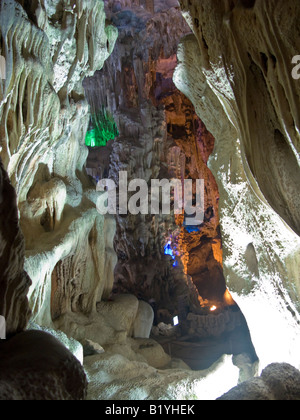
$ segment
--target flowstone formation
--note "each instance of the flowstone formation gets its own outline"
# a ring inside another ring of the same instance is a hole
[[[299,204],[300,171],[299,166],[299,81],[292,79],[292,58],[300,52],[297,44],[300,3],[292,1],[210,1],[182,0],[180,4],[184,15],[193,32],[182,41],[178,53],[179,64],[174,77],[175,84],[194,104],[196,111],[216,140],[214,152],[208,163],[217,180],[220,194],[220,219],[223,242],[224,272],[230,290],[246,317],[262,367],[269,363],[285,361],[299,367],[300,363],[299,356],[295,350],[300,343],[299,316],[299,273],[300,269]]]
[[[27,2],[9,0],[1,2],[0,24],[3,54],[7,62],[6,80],[2,82],[0,113],[1,125],[1,158],[17,193],[21,227],[26,241],[26,254],[25,269],[33,282],[28,295],[34,319],[42,325],[53,326],[52,321],[68,311],[89,313],[96,310],[96,303],[111,286],[113,279],[109,274],[115,263],[115,257],[111,242],[115,222],[102,217],[97,213],[95,188],[87,176],[84,169],[87,153],[84,140],[89,120],[88,106],[85,100],[82,85],[83,78],[101,68],[113,49],[117,34],[116,28],[106,25],[103,1],[86,1]]]
[[[119,134],[116,124],[112,115],[103,108],[102,110],[99,110],[97,114],[92,115],[89,128],[87,133],[85,142],[88,147],[104,147],[110,140],[114,140]]]
[[[1,272],[0,287],[0,315],[5,318],[5,335],[8,337],[24,330],[30,317],[30,311],[27,296],[31,283],[30,279],[24,269],[24,263],[25,245],[23,235],[19,227],[18,216],[17,200],[15,191],[10,182],[7,174],[0,161],[0,227],[1,235],[0,268]]]
[[[1,137],[0,150],[1,162],[1,297],[0,310],[6,321],[8,342],[1,343],[1,399],[84,399],[86,390],[86,380],[81,365],[59,342],[43,333],[21,333],[27,326],[30,317],[44,326],[53,327],[53,321],[63,313],[81,311],[96,312],[96,303],[110,286],[115,258],[110,238],[115,229],[114,222],[99,216],[96,210],[94,189],[83,169],[87,154],[84,139],[89,119],[88,107],[84,99],[82,84],[83,77],[102,67],[113,48],[117,35],[117,29],[106,25],[103,1],[76,1],[34,2],[6,0],[0,3],[1,61],[0,105]],[[55,354],[58,360],[52,361]],[[73,371],[73,380],[69,383]],[[19,227],[19,216],[22,233]]]

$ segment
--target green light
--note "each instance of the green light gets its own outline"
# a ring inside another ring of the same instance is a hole
[[[103,108],[101,112],[100,110],[97,114],[92,114],[91,119],[91,129],[87,131],[85,142],[88,147],[104,147],[110,140],[114,140],[119,134],[117,126],[112,115]]]

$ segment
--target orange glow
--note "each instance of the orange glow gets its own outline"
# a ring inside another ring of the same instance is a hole
[[[235,302],[230,293],[228,289],[227,289],[224,295],[224,302],[229,306],[234,306],[235,304]]]
[[[213,312],[217,310],[217,307],[216,306],[212,306],[210,309],[211,312]]]
[[[212,247],[215,260],[221,264],[223,267],[223,252],[221,242],[222,241],[218,241],[218,242],[212,244]]]
[[[202,300],[204,299],[200,296],[198,296],[198,300],[200,304],[201,307],[203,308],[207,308],[207,307],[209,304],[207,300]]]

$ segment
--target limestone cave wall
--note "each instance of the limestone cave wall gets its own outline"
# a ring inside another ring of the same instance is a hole
[[[214,152],[208,163],[217,180],[220,193],[220,219],[223,242],[224,270],[229,288],[246,316],[254,342],[263,364],[275,359],[291,361],[298,366],[300,361],[292,349],[299,340],[299,193],[300,170],[299,165],[299,82],[292,77],[292,58],[299,53],[299,3],[292,1],[205,1],[181,0],[182,11],[193,32],[182,41],[178,53],[179,64],[174,77],[176,86],[191,99],[199,116],[216,139]]]
[[[1,82],[0,100],[1,142],[0,154],[3,165],[12,183],[12,187],[7,187],[7,180],[4,176],[3,187],[8,191],[16,189],[20,220],[20,225],[25,238],[25,269],[32,281],[28,296],[33,319],[43,325],[51,326],[54,319],[67,311],[91,313],[96,310],[96,302],[112,288],[113,279],[111,273],[116,260],[110,238],[115,230],[115,222],[99,215],[96,210],[95,188],[86,174],[84,167],[88,152],[84,142],[89,116],[82,86],[83,78],[101,68],[113,49],[117,34],[116,28],[106,25],[103,1],[92,0],[88,2],[67,0],[54,2],[38,1],[33,2],[8,0],[0,3],[1,55],[6,59],[6,79]],[[11,216],[17,218],[16,204],[11,199],[12,212],[3,218],[8,224]],[[24,243],[21,234],[17,233],[20,251],[20,266],[23,259]],[[27,288],[27,278],[24,274],[18,288]],[[19,313],[24,328],[26,315]],[[15,271],[19,267],[16,260]],[[15,322],[18,326],[17,313]]]
[[[0,398],[25,399],[85,399],[87,389],[86,376],[78,361],[56,340],[40,331],[23,332],[31,319],[31,328],[46,327],[66,332],[50,331],[71,347],[76,346],[89,374],[89,399],[132,399],[216,397],[255,374],[256,350],[263,368],[270,362],[289,362],[299,368],[300,283],[299,156],[299,82],[292,77],[292,57],[299,53],[299,30],[300,6],[294,0],[200,0],[166,0],[88,0],[0,0],[0,54],[5,60],[6,73],[0,84],[0,315],[6,318],[8,341],[0,343]],[[120,170],[127,171],[129,180],[140,177],[150,185],[152,179],[205,179],[205,221],[200,227],[186,228],[183,217],[171,215],[100,215],[97,211],[96,181],[107,176],[116,181]],[[188,352],[201,359],[196,341],[206,340],[229,337],[221,346],[221,354],[237,352],[234,358],[224,356],[203,372],[189,372],[189,366],[167,354],[157,341],[169,335],[171,341],[185,334],[190,338]],[[104,108],[111,112],[118,126],[119,136],[101,149],[88,150],[84,143],[91,115]],[[153,323],[171,323],[174,315],[185,321],[177,329],[161,324],[152,331],[157,340],[149,339]],[[233,343],[240,332],[246,345],[233,349]],[[251,384],[261,384],[267,378],[265,373]],[[256,349],[250,343],[246,320]],[[269,398],[277,397],[269,388]]]

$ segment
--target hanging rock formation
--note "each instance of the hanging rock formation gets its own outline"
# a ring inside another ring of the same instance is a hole
[[[92,0],[88,2],[67,0],[52,2],[37,1],[32,2],[8,0],[1,2],[0,25],[2,45],[1,53],[5,57],[7,66],[6,80],[2,81],[0,110],[1,130],[1,158],[17,193],[21,227],[26,241],[26,256],[25,267],[32,281],[28,296],[35,320],[44,326],[52,326],[52,320],[68,311],[96,312],[96,303],[105,292],[109,294],[113,282],[112,273],[116,261],[111,241],[115,227],[114,220],[105,219],[97,213],[95,204],[97,199],[95,188],[85,173],[84,166],[87,156],[84,139],[89,117],[82,86],[83,78],[101,68],[114,47],[117,31],[114,27],[106,25],[103,1]]]
[[[96,303],[106,291],[110,292],[113,280],[112,275],[115,259],[111,238],[116,223],[100,216],[96,210],[97,195],[83,168],[87,155],[84,140],[88,119],[88,108],[83,96],[82,79],[102,67],[113,48],[117,35],[117,29],[106,25],[103,1],[66,0],[50,2],[4,0],[0,5],[1,54],[5,69],[0,85],[0,156],[2,161],[0,171],[1,245],[0,314],[6,318],[7,338],[13,337],[0,345],[1,373],[0,399],[84,399],[86,390],[86,377],[78,361],[56,340],[41,332],[21,333],[26,328],[30,315],[42,325],[53,327],[53,319],[66,311],[96,311]],[[19,227],[19,215],[22,233]]]
[[[87,153],[84,142],[89,116],[81,81],[101,67],[113,49],[117,31],[106,24],[103,1],[73,1],[33,2],[8,0],[1,2],[0,24],[1,32],[1,53],[6,59],[6,80],[1,82],[0,118],[1,122],[1,158],[11,180],[12,186],[1,167],[3,201],[4,221],[11,222],[12,228],[1,243],[6,254],[7,240],[16,273],[6,272],[8,278],[1,278],[1,312],[7,317],[9,333],[21,332],[27,325],[31,307],[33,321],[45,327],[59,328],[76,339],[93,341],[95,350],[101,343],[105,348],[105,356],[113,360],[107,364],[114,367],[113,359],[123,354],[124,362],[119,371],[122,376],[128,360],[149,367],[151,374],[170,365],[172,361],[159,344],[148,339],[153,320],[153,310],[145,303],[140,303],[136,297],[128,295],[104,301],[110,294],[113,284],[113,271],[116,259],[112,243],[115,231],[115,219],[97,214],[96,205],[98,196],[96,189],[84,169]],[[81,399],[85,397],[86,387],[85,376],[76,359],[55,340],[40,331],[18,334],[0,346],[1,369],[0,382],[0,399]],[[20,224],[26,241],[25,268],[29,277],[24,272],[24,243],[17,224],[17,203],[19,208]],[[5,270],[9,261],[2,259],[1,266]],[[190,375],[181,370],[180,375],[183,380]],[[150,118],[147,123],[149,130],[152,123]],[[198,375],[192,375],[192,383]]]
[[[298,52],[294,42],[300,7],[291,0],[280,1],[208,0],[181,0],[181,7],[190,28],[184,22],[177,1],[133,0],[105,1],[107,17],[102,0],[2,0],[0,4],[1,63],[0,100],[0,315],[6,318],[9,341],[0,343],[0,399],[85,399],[87,385],[85,375],[78,361],[57,340],[40,331],[23,332],[30,317],[48,331],[56,327],[85,345],[85,366],[90,378],[89,399],[215,398],[255,373],[249,355],[235,358],[225,357],[205,372],[190,372],[182,361],[171,359],[157,342],[148,338],[154,318],[169,322],[179,313],[187,322],[183,331],[199,338],[217,336],[246,324],[226,288],[225,279],[246,316],[263,365],[282,359],[299,365],[299,292],[300,245],[299,234],[299,85],[291,76],[290,61]],[[91,116],[85,94],[93,112],[107,107],[113,114],[121,134],[117,140],[109,144],[100,160],[92,151],[88,163],[88,173],[96,178],[108,176],[116,181],[121,169],[128,171],[128,178],[155,179],[204,179],[206,184],[205,219],[200,231],[184,229],[183,218],[173,216],[101,216],[96,209],[98,195],[95,183],[85,170],[88,151],[83,142]],[[270,382],[280,369],[275,365],[262,375],[273,398],[279,395]],[[114,53],[104,69],[82,85],[83,80],[102,68],[112,52],[117,38],[117,26],[120,32]],[[172,81],[179,38],[186,36],[178,51],[179,64],[174,77],[179,92]],[[227,306],[226,317],[221,307],[211,314],[210,301]],[[207,387],[206,379],[214,381],[213,389]],[[158,334],[169,327],[160,323]],[[152,303],[156,312],[139,297]]]
[[[300,173],[299,164],[299,81],[292,79],[292,58],[299,53],[297,39],[300,10],[299,3],[292,1],[210,1],[182,0],[180,4],[184,15],[194,33],[183,40],[178,50],[179,65],[173,78],[177,87],[191,99],[199,116],[216,139],[215,149],[209,163],[218,183],[220,194],[220,220],[223,240],[224,270],[229,288],[246,316],[254,342],[263,366],[270,362],[286,360],[296,366],[300,365],[299,357],[292,349],[299,346],[299,273],[300,269],[299,204]]]

